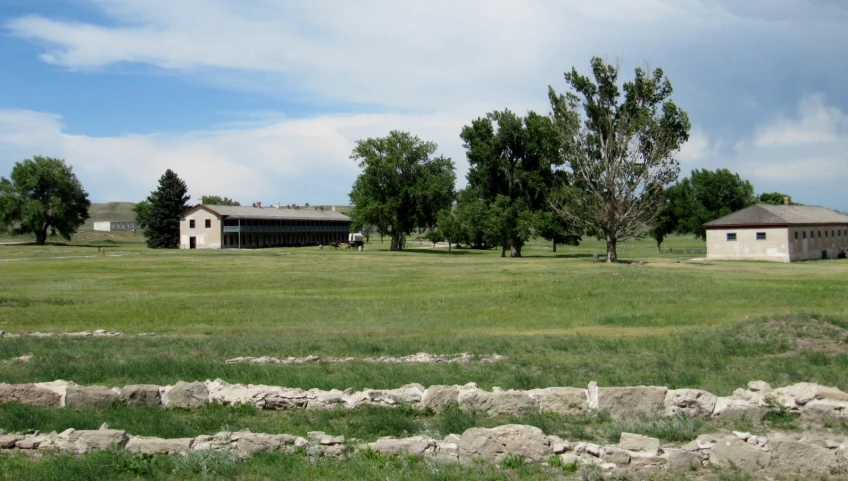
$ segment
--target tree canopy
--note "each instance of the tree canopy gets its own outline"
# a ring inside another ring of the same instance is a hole
[[[367,224],[373,225],[378,231],[391,237],[391,250],[403,250],[406,236],[416,228],[435,227],[437,212],[450,206],[454,198],[455,171],[452,159],[434,155],[438,146],[432,142],[427,142],[407,132],[391,131],[387,137],[358,140],[350,156],[363,170],[354,183],[349,197],[354,205],[351,216],[355,225],[360,226]]]
[[[205,195],[201,197],[201,203],[207,205],[235,206],[240,206],[239,202],[234,200],[227,197],[223,197],[215,195]]]
[[[786,197],[790,199],[790,205],[799,205],[791,200],[791,196],[778,192],[771,192],[767,193],[762,193],[756,198],[759,203],[775,205],[784,205]]]
[[[562,96],[550,86],[549,94],[554,122],[561,138],[561,162],[571,174],[572,183],[556,189],[549,200],[554,209],[569,221],[577,232],[591,233],[606,239],[608,262],[617,262],[616,244],[621,240],[640,237],[648,233],[662,208],[663,188],[677,179],[680,170],[674,156],[689,137],[690,122],[686,113],[671,100],[672,86],[660,68],[649,72],[637,67],[634,80],[623,83],[623,90],[618,85],[620,65],[609,65],[597,56],[591,60],[592,78],[581,75],[574,69],[564,75],[570,91]]]
[[[15,164],[9,178],[0,177],[0,230],[7,231],[20,235],[34,234],[38,245],[44,245],[48,237],[59,235],[68,240],[89,217],[88,211],[91,204],[87,193],[72,170],[63,160],[49,157],[35,156]]]
[[[150,203],[149,211],[146,216],[144,231],[148,248],[179,248],[179,237],[180,233],[179,220],[179,214],[188,209],[188,202],[190,198],[187,193],[187,185],[172,170],[168,169],[159,180],[158,188],[149,195],[146,201]]]
[[[681,233],[693,233],[697,238],[706,239],[706,229],[702,226],[706,223],[756,203],[753,184],[727,169],[719,169],[712,171],[705,169],[694,169],[689,177],[685,178],[675,187],[676,191],[672,201],[675,204],[674,208],[678,214],[679,229]],[[783,200],[781,195],[781,205]]]
[[[488,242],[502,246],[502,257],[509,249],[511,257],[520,257],[523,245],[531,237],[538,212],[548,209],[544,194],[551,188],[554,176],[551,164],[558,158],[558,139],[553,123],[549,117],[530,112],[524,118],[508,110],[492,112],[464,127],[460,135],[463,141],[469,165],[468,187],[459,202],[473,202],[477,210],[484,209],[488,226],[481,225],[475,236],[478,243],[488,234]]]
[[[133,210],[135,217],[136,223],[142,230],[147,227],[147,223],[149,218],[152,205],[149,200],[144,200],[134,205]]]

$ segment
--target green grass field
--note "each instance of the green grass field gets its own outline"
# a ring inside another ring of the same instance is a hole
[[[30,363],[0,363],[0,381],[17,383],[66,379],[82,384],[168,383],[219,378],[235,383],[261,383],[305,388],[394,388],[413,381],[426,385],[477,382],[481,387],[526,388],[587,385],[593,379],[603,386],[640,384],[703,388],[723,396],[757,378],[778,385],[808,381],[848,388],[848,261],[820,261],[791,264],[697,261],[704,243],[683,236],[670,239],[659,256],[652,241],[625,242],[619,254],[624,263],[609,265],[593,260],[592,253],[604,253],[601,243],[589,239],[579,247],[559,247],[556,255],[545,242],[530,243],[521,259],[499,258],[500,251],[454,250],[454,256],[413,239],[399,254],[373,236],[365,251],[308,248],[243,251],[152,251],[140,243],[83,239],[71,245],[0,245],[0,329],[18,333],[26,331],[59,332],[104,329],[127,333],[156,332],[157,337],[105,339],[15,338],[0,340],[0,361],[32,352]],[[278,414],[217,408],[172,419],[166,414],[144,433],[215,431],[226,422],[230,429],[304,430],[321,429],[365,437],[412,434],[509,421],[546,424],[545,430],[580,439],[582,426],[594,426],[581,436],[605,439],[609,421],[456,419],[398,411],[390,415],[368,411],[340,414]],[[286,366],[226,364],[222,361],[237,356],[355,356],[406,355],[422,351],[437,354],[500,354],[509,358],[495,365],[377,365],[361,362]],[[130,410],[61,413],[1,406],[0,427],[40,429],[93,426],[108,419],[112,425],[140,435],[143,429]],[[440,478],[421,468],[422,478],[463,479],[467,471]],[[315,468],[302,477],[332,477]],[[712,427],[688,427],[690,434]],[[495,480],[505,473],[485,474]]]

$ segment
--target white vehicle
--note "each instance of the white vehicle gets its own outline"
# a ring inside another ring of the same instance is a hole
[[[359,247],[363,246],[363,235],[360,231],[359,233],[350,233],[348,242],[351,247]]]

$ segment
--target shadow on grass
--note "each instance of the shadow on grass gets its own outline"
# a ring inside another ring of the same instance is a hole
[[[412,249],[406,249],[400,252],[418,254],[451,256],[458,255],[463,256],[477,254],[484,255],[487,251],[483,250],[465,249],[451,249],[450,255],[446,249],[418,249],[414,248]]]
[[[436,249],[426,248],[408,248],[399,252],[410,254],[418,254],[450,256],[457,255],[467,256],[468,255],[488,255],[491,257],[500,257],[499,251],[494,249],[470,249],[466,248],[458,249],[452,249],[449,255],[447,250],[443,248]],[[524,254],[519,259],[552,259],[556,258],[563,259],[592,259],[593,254],[589,253],[558,253],[549,255],[529,254]],[[628,263],[631,261],[618,261],[622,263]],[[505,258],[511,258],[508,254]]]
[[[88,248],[117,247],[125,243],[114,241],[106,240],[95,244],[79,243],[81,244],[64,242],[46,242],[43,246],[61,247]],[[6,243],[4,242],[0,243],[0,247],[19,247],[38,246],[40,245],[33,241],[31,242],[16,242]]]

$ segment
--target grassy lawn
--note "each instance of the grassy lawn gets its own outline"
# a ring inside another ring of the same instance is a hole
[[[522,259],[500,259],[499,252],[460,250],[454,256],[412,240],[404,253],[387,252],[388,243],[373,239],[364,252],[310,248],[243,251],[154,251],[137,244],[118,243],[102,252],[91,246],[0,246],[0,330],[68,332],[103,328],[127,333],[156,332],[157,337],[112,339],[23,338],[0,341],[0,360],[32,352],[33,362],[0,364],[0,378],[16,382],[68,379],[81,383],[169,382],[220,377],[231,382],[260,382],[306,388],[354,387],[391,388],[411,381],[424,384],[477,382],[485,387],[524,388],[564,385],[584,386],[593,379],[604,385],[653,384],[707,388],[724,395],[755,377],[779,384],[800,380],[819,381],[848,388],[843,328],[848,318],[848,263],[841,260],[792,264],[690,261],[692,253],[658,254],[652,242],[631,242],[622,252],[627,264],[609,265],[592,260],[591,253],[603,250],[595,240],[578,247],[560,247],[555,255],[547,244],[531,243]],[[487,365],[380,366],[355,362],[348,365],[266,366],[224,365],[223,360],[238,356],[322,355],[363,357],[410,354],[421,351],[442,354],[465,352],[509,356],[496,370]],[[664,245],[678,250],[704,247],[700,242],[681,236]],[[800,345],[793,334],[824,337],[822,349],[804,350],[815,341]]]
[[[625,262],[612,266],[593,260],[592,253],[604,253],[602,244],[590,239],[578,247],[559,246],[556,254],[546,242],[530,243],[521,259],[500,259],[500,251],[445,250],[412,239],[403,253],[387,252],[388,244],[373,238],[364,251],[309,248],[244,251],[152,251],[141,243],[99,238],[68,245],[0,245],[0,329],[11,331],[69,332],[102,328],[126,333],[155,332],[155,337],[127,337],[114,339],[12,338],[0,340],[0,361],[32,352],[32,362],[0,363],[0,381],[20,383],[63,379],[85,384],[169,383],[219,378],[235,383],[258,383],[305,388],[394,388],[414,381],[425,385],[476,382],[482,387],[525,388],[587,385],[592,379],[603,385],[655,385],[702,388],[723,396],[757,378],[779,385],[808,380],[848,389],[848,261],[820,261],[791,264],[698,261],[704,243],[682,236],[666,241],[659,256],[653,241],[627,242],[619,254]],[[602,419],[505,419],[366,410],[341,413],[266,413],[219,407],[190,413],[150,412],[138,420],[131,410],[61,412],[0,406],[0,428],[21,430],[95,427],[105,420],[134,434],[183,435],[210,434],[222,428],[297,433],[320,429],[362,438],[419,433],[438,434],[474,425],[525,422],[571,439],[608,439],[621,429]],[[322,363],[290,366],[226,364],[222,361],[236,356],[354,356],[407,355],[422,351],[438,354],[501,354],[509,358],[495,365],[378,365],[357,361],[345,364]],[[298,467],[301,460],[276,458],[304,477],[347,477],[343,468]],[[374,475],[402,479],[403,468],[362,458],[353,465]],[[512,479],[516,473],[449,471],[441,479],[485,478]],[[264,473],[266,458],[249,461],[248,473]],[[25,473],[28,465],[6,460],[8,472]],[[714,426],[683,426],[691,435]],[[521,475],[543,478],[551,473],[530,471]]]

